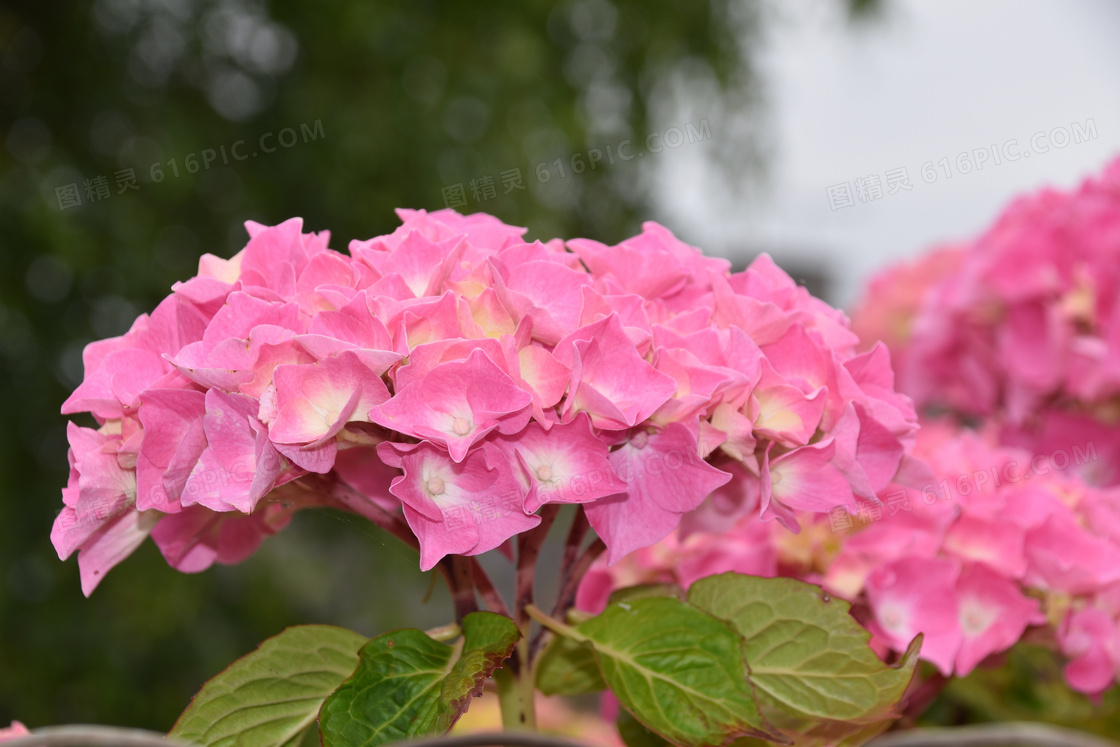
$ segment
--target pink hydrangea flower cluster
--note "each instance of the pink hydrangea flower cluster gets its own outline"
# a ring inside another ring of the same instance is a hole
[[[1101,485],[1120,482],[1120,408],[1120,167],[1119,159],[1072,191],[1048,189],[1015,200],[989,229],[960,249],[934,253],[914,264],[889,269],[873,281],[853,323],[870,340],[883,340],[890,346],[899,370],[899,386],[921,406],[942,406],[971,417],[997,417],[1004,429],[1003,441],[1042,453],[1091,440],[1111,457],[1095,465],[1101,470],[1091,477]]]
[[[912,337],[915,321],[930,301],[933,288],[948,275],[956,271],[965,255],[965,246],[950,245],[936,248],[912,260],[893,265],[872,278],[864,294],[852,312],[852,330],[860,337],[860,348],[868,348],[879,342],[886,344],[892,355],[892,362],[899,388],[905,391],[904,384],[908,383],[913,375],[905,369],[911,358],[905,354]]]
[[[150,535],[172,567],[189,572],[242,560],[302,507],[333,506],[369,516],[401,513],[419,542],[422,569],[431,569],[447,554],[483,554],[538,524],[544,504],[579,503],[607,547],[610,564],[669,535],[683,517],[718,488],[756,495],[763,514],[793,524],[794,513],[857,504],[915,468],[907,452],[917,425],[911,401],[895,392],[886,348],[858,354],[846,317],[801,289],[765,255],[736,275],[725,260],[708,258],[655,223],[615,247],[584,239],[525,243],[524,231],[486,215],[400,210],[402,225],[391,234],[349,244],[349,255],[328,249],[328,234],[303,233],[299,218],[270,228],[249,222],[249,244],[230,260],[204,255],[197,276],[174,286],[173,293],[121,337],[90,344],[84,352],[86,378],[63,406],[63,413],[92,413],[100,427],[69,426],[71,475],[52,537],[61,558],[78,550],[84,593]],[[352,487],[350,494],[321,489],[326,484]]]
[[[733,507],[718,491],[667,540],[636,553],[614,568],[598,565],[584,579],[577,601],[582,610],[599,611],[612,589],[639,583],[672,582],[686,587],[698,578],[728,571],[802,578],[852,602],[880,652],[902,652],[917,633],[925,634],[921,655],[947,675],[966,675],[988,656],[1006,650],[1021,639],[1028,627],[1038,626],[1070,660],[1065,672],[1071,686],[1086,693],[1099,693],[1120,676],[1120,488],[1099,488],[1086,483],[1072,470],[1074,455],[1060,453],[1039,455],[998,444],[993,429],[978,433],[939,420],[922,426],[915,453],[932,468],[932,480],[920,488],[892,485],[879,494],[880,504],[862,503],[856,516],[839,506],[827,515],[803,516],[800,536],[758,520],[757,503]],[[694,528],[704,514],[722,514],[735,523],[729,530]]]

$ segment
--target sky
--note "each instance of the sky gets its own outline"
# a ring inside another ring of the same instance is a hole
[[[711,167],[686,147],[663,160],[657,203],[668,224],[709,252],[740,259],[766,250],[795,275],[798,268],[823,272],[831,279],[827,301],[849,308],[874,271],[945,242],[967,239],[990,225],[1013,196],[1049,185],[1071,188],[1120,152],[1120,5],[1103,0],[1070,0],[1060,3],[1037,0],[886,0],[885,14],[869,23],[849,24],[830,0],[775,0],[771,10],[777,17],[760,52],[768,165],[766,178],[746,202],[712,186]],[[719,131],[719,119],[713,119],[713,138],[736,136]]]

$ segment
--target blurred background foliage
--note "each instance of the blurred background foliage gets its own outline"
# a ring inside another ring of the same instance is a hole
[[[150,542],[112,573],[88,601],[80,593],[76,562],[60,562],[47,539],[66,478],[65,421],[58,406],[81,378],[81,349],[91,340],[124,333],[138,313],[152,309],[175,281],[191,276],[203,251],[229,256],[245,243],[244,219],[273,223],[300,214],[309,230],[331,229],[333,248],[394,229],[396,207],[444,208],[447,189],[462,185],[465,212],[485,210],[542,238],[583,235],[614,243],[654,217],[649,190],[655,159],[620,161],[560,177],[553,161],[630,139],[640,152],[649,133],[707,118],[713,137],[693,145],[722,170],[728,189],[741,185],[764,166],[765,135],[756,125],[766,94],[754,60],[771,18],[764,3],[747,0],[497,0],[490,2],[259,2],[252,0],[64,0],[0,4],[0,378],[0,725],[16,717],[31,726],[90,721],[166,730],[203,681],[289,624],[337,623],[370,635],[396,627],[441,625],[452,614],[443,590],[418,571],[416,555],[361,521],[328,512],[305,512],[246,563],[190,576],[171,571]],[[1107,734],[1116,724],[1114,691],[1101,709],[1064,688],[1053,660],[1028,647],[1014,652],[1002,668],[982,670],[950,687],[925,715],[930,723],[1042,717]],[[880,10],[875,0],[847,0],[856,21]],[[503,184],[502,172],[519,171],[524,190]],[[535,169],[542,162],[551,174],[543,183]]]
[[[1053,646],[1022,642],[1002,654],[994,656],[966,677],[953,679],[916,723],[923,726],[943,726],[956,724],[1019,721],[1044,721],[1068,728],[1114,738],[1120,733],[1120,688],[1113,686],[1096,699],[1071,690],[1066,683],[1059,658],[1054,655]]]

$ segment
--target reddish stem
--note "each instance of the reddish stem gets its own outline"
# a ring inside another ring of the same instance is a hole
[[[562,619],[568,609],[574,605],[576,595],[581,581],[597,558],[606,550],[606,546],[601,538],[596,537],[580,556],[571,569],[558,595],[552,617]]]
[[[467,614],[478,611],[478,603],[475,593],[474,581],[472,571],[472,559],[457,555],[444,556],[438,565],[445,576],[451,595],[455,611],[455,621],[460,624]]]
[[[518,548],[516,582],[515,586],[514,619],[519,628],[525,631],[529,623],[527,615],[524,610],[525,606],[532,603],[537,560],[542,546],[559,510],[559,505],[547,504],[541,508],[541,522],[533,529],[517,537]]]
[[[472,576],[474,584],[487,607],[491,611],[508,617],[512,617],[508,608],[486,572],[476,558],[472,557],[470,559]]]
[[[580,552],[581,545],[590,527],[584,511],[580,508],[575,516],[566,541],[562,563],[560,579],[560,587],[551,617],[563,620],[568,609],[574,605],[576,595],[581,581],[594,562],[606,548],[602,540],[596,537],[587,548]],[[542,627],[532,639],[529,652],[530,659],[534,659],[544,642],[546,632]]]
[[[582,544],[590,527],[586,514],[582,507],[578,506],[567,536],[561,563],[560,589],[566,585],[572,569],[579,556]]]

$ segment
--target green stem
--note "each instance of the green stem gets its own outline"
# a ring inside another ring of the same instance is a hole
[[[503,667],[494,671],[493,678],[497,686],[502,725],[503,730],[517,730],[521,728],[520,696],[517,681],[509,669]]]
[[[573,640],[584,642],[588,640],[586,636],[581,633],[574,628],[548,615],[532,604],[524,606],[525,611],[528,616],[539,623],[545,628],[554,633]]]
[[[534,668],[529,659],[529,638],[523,634],[517,645],[517,651],[521,664],[518,676],[518,696],[520,707],[522,727],[536,732],[537,726],[535,704],[535,676]]]
[[[430,629],[424,633],[436,641],[446,642],[454,640],[462,635],[462,631],[460,625],[456,623],[450,623],[445,625]]]
[[[510,661],[508,666],[495,670],[493,677],[497,686],[503,730],[510,731],[535,731],[537,727],[535,708],[535,684],[531,668],[517,666],[517,661]],[[523,644],[523,637],[511,659],[520,661],[527,651]]]

